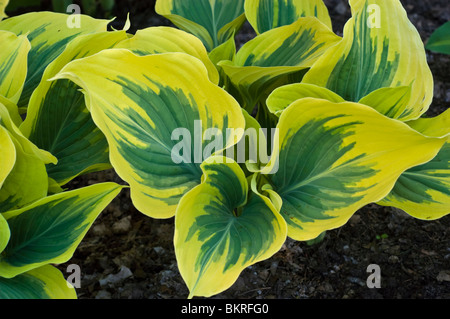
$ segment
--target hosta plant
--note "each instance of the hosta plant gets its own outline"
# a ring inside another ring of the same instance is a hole
[[[432,101],[433,79],[426,60],[424,45],[398,0],[350,0],[352,15],[341,38],[333,33],[327,9],[322,1],[282,0],[157,0],[156,12],[169,19],[178,27],[148,27],[131,35],[125,30],[106,31],[108,21],[82,16],[81,28],[67,29],[64,14],[34,13],[7,19],[0,23],[10,53],[0,54],[5,79],[14,69],[14,85],[0,83],[2,124],[0,132],[2,153],[0,200],[3,206],[0,239],[0,284],[10,288],[13,297],[25,278],[34,277],[39,268],[46,273],[50,264],[63,262],[73,251],[100,211],[116,196],[123,186],[107,183],[71,191],[63,191],[65,185],[81,174],[112,167],[128,186],[133,204],[140,212],[153,218],[175,218],[174,246],[180,272],[190,291],[189,297],[215,295],[230,287],[246,267],[270,257],[280,249],[287,237],[302,241],[315,239],[325,232],[343,226],[355,212],[369,203],[398,207],[416,218],[431,220],[443,217],[450,212],[449,110],[434,118],[422,118]],[[61,225],[55,222],[51,238],[44,242],[46,258],[21,252],[16,242],[34,234],[26,231],[41,211],[50,211],[48,219],[61,220]],[[235,36],[246,19],[254,29],[257,36],[240,47],[236,47]],[[32,192],[18,182],[8,183],[17,176],[39,179]],[[15,168],[22,155],[37,167],[33,172]],[[62,281],[44,284],[58,296]],[[65,231],[67,241],[54,241]]]

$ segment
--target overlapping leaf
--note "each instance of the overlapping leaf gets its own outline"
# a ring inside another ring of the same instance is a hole
[[[335,93],[325,88],[310,84],[302,83],[295,83],[283,86],[282,86],[274,90],[269,96],[266,102],[269,111],[278,116],[280,116],[284,110],[291,104],[296,101],[300,99],[309,97],[313,98],[324,99],[333,102],[338,103],[346,101],[341,97]]]
[[[431,160],[437,154],[444,143],[446,139],[426,137],[409,128],[406,124],[387,118],[371,108],[360,104],[346,102],[339,104],[320,99],[306,98],[294,102],[282,114],[278,125],[280,140],[280,150],[277,163],[278,171],[269,176],[271,187],[281,197],[282,203],[281,213],[288,224],[289,236],[297,240],[308,240],[317,237],[324,231],[342,226],[360,208],[369,203],[379,201],[388,194],[401,174],[408,169]],[[272,159],[270,164],[261,172],[268,173],[276,162]]]
[[[48,185],[48,176],[44,165],[51,162],[56,164],[56,159],[49,153],[39,149],[27,139],[26,139],[12,121],[6,108],[0,103],[0,126],[4,140],[6,151],[12,151],[14,146],[14,151],[8,155],[5,156],[4,160],[9,162],[2,173],[4,178],[2,187],[0,189],[0,213],[26,205],[47,195]],[[15,156],[14,165],[11,170],[12,158],[12,153]],[[8,174],[3,174],[9,172]]]
[[[8,99],[3,96],[0,95],[0,104],[2,104],[7,110],[11,119],[11,120],[15,125],[15,126],[19,127],[23,121],[20,115],[18,106],[14,103]]]
[[[275,28],[293,23],[302,17],[315,17],[331,29],[332,29],[331,20],[327,8],[322,0],[245,0],[245,13],[248,20],[258,34],[260,34]]]
[[[208,70],[208,74],[211,81],[217,85],[219,82],[219,75],[215,66],[211,61],[205,48],[200,40],[191,34],[184,31],[169,27],[151,27],[142,30],[138,30],[134,36],[116,45],[115,48],[122,48],[130,50],[136,54],[141,55],[155,54],[159,53],[178,52],[186,53],[200,59]]]
[[[214,149],[218,152],[233,145],[240,139],[239,135],[227,137],[226,128],[244,128],[245,121],[238,103],[222,89],[209,81],[207,70],[200,60],[184,53],[169,53],[145,56],[137,56],[126,49],[105,50],[94,56],[70,62],[56,78],[69,78],[84,89],[88,106],[96,124],[106,136],[110,149],[111,163],[121,178],[130,184],[132,201],[138,210],[153,217],[162,218],[172,217],[182,196],[191,189],[200,183],[201,173],[200,166],[206,146],[211,143],[207,140],[202,140],[208,129],[216,131],[215,141],[220,145]]]
[[[11,278],[28,271],[50,263],[63,263],[68,261],[96,218],[103,210],[119,193],[122,187],[114,183],[103,183],[43,198],[24,208],[7,212],[3,214],[9,225],[11,236],[8,244],[0,256],[0,277]]]
[[[304,77],[303,82],[328,88],[348,101],[357,102],[376,90],[384,88],[411,87],[407,103],[402,99],[398,104],[394,99],[389,100],[392,105],[384,105],[384,110],[388,111],[390,117],[400,119],[404,121],[416,119],[426,111],[431,103],[433,92],[433,80],[431,72],[428,66],[424,47],[420,35],[408,19],[407,15],[399,0],[386,1],[370,0],[349,0],[352,8],[352,18],[345,24],[343,41],[324,54]],[[377,95],[363,101],[371,107],[371,99],[377,101],[384,98],[386,91],[379,91]]]
[[[309,68],[329,48],[336,44],[340,39],[327,27],[314,17],[306,17],[298,20],[290,25],[280,27],[266,32],[247,42],[238,52],[233,61],[223,61],[219,64],[244,98],[244,106],[250,113],[256,103],[270,86],[275,81],[281,76],[294,73]]]
[[[244,7],[244,0],[157,0],[155,9],[158,14],[164,16],[177,26],[182,29],[193,34],[201,40],[209,52],[229,39],[241,27],[245,20]]]
[[[6,30],[14,33],[17,35],[26,35],[31,44],[31,49],[28,56],[28,69],[26,82],[18,105],[23,108],[27,106],[30,97],[33,91],[38,85],[46,67],[62,52],[69,42],[78,36],[84,34],[105,31],[109,22],[106,20],[99,20],[83,15],[80,16],[80,23],[79,27],[70,28],[68,22],[69,15],[50,12],[33,12],[9,18],[0,22],[0,30]]]
[[[0,277],[0,299],[76,299],[76,293],[74,288],[68,287],[67,283],[62,273],[56,268],[50,265],[46,265],[39,268],[28,271],[13,278],[8,279]]]
[[[96,127],[86,107],[83,95],[76,84],[68,80],[49,82],[48,80],[54,76],[70,61],[92,55],[102,50],[113,47],[119,42],[128,38],[125,31],[101,32],[80,36],[70,42],[62,54],[55,59],[46,69],[40,83],[31,96],[26,119],[20,127],[21,131],[37,146],[50,152],[58,159],[58,165],[48,164],[47,169],[49,176],[62,186],[78,175],[92,171],[105,169],[110,167],[109,161],[108,146],[105,138],[101,131]]]
[[[392,206],[401,209],[416,218],[427,220],[432,220],[440,218],[450,213],[450,139],[440,150],[436,157],[427,163],[412,168],[403,173],[388,196],[378,203],[381,205]],[[450,135],[450,110],[449,110],[434,118],[423,118],[407,123],[413,128],[425,135],[438,137]]]
[[[0,52],[0,95],[10,100],[14,103],[18,103],[23,88],[27,73],[27,59],[28,53],[31,47],[30,43],[25,35],[17,36],[14,33],[5,31],[0,31],[0,42],[2,45],[2,49]]]
[[[236,162],[227,163],[228,159],[221,157],[213,157],[204,162],[201,166],[204,174],[202,184],[194,188],[183,197],[177,210],[175,221],[175,250],[180,271],[190,291],[190,297],[197,296],[210,296],[218,293],[226,289],[233,284],[243,270],[250,265],[270,257],[280,249],[286,238],[286,224],[283,219],[268,198],[259,194],[249,193],[249,188],[245,175]]]

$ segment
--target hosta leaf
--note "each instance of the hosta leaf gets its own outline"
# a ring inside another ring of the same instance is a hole
[[[177,26],[182,29],[193,34],[200,39],[201,39],[208,51],[212,50],[229,39],[242,25],[245,21],[244,6],[244,0],[157,0],[155,9],[158,14],[164,16]]]
[[[8,131],[4,127],[0,125],[0,154],[2,154],[0,158],[0,191],[5,180],[12,170],[15,164],[16,160],[16,151],[14,143]]]
[[[35,156],[24,153],[21,146],[15,138],[11,137],[17,151],[17,158],[13,169],[5,180],[1,189],[0,190],[0,213],[13,209],[21,207],[41,198],[47,195],[48,185],[48,179],[44,164],[40,159]]]
[[[54,76],[70,61],[92,55],[102,50],[113,47],[119,42],[128,38],[124,30],[115,32],[101,32],[78,37],[68,44],[64,52],[53,61],[47,68],[39,85],[33,93],[30,100],[27,117],[20,129],[27,137],[39,147],[48,151],[58,158],[58,165],[48,164],[47,169],[49,176],[62,185],[79,175],[88,172],[110,168],[107,142],[102,132],[96,126],[92,120],[89,112],[86,108],[84,97],[76,84],[68,80],[61,80],[51,82],[47,81]]]
[[[121,191],[122,187],[114,183],[103,183],[46,197],[22,209],[4,213],[4,217],[7,219],[11,232],[10,240],[6,248],[0,256],[0,277],[11,278],[17,275],[49,263],[55,264],[68,262],[77,247],[97,217]]]
[[[312,17],[301,18],[291,25],[283,26],[266,32],[247,42],[236,54],[234,61],[223,61],[219,64],[244,97],[250,108],[277,77],[309,68],[326,50],[337,43],[340,38],[318,20]],[[248,112],[252,110],[247,108]]]
[[[363,104],[370,106],[375,109],[382,114],[387,116],[391,118],[401,118],[403,112],[408,106],[410,102],[411,96],[411,86],[399,86],[397,87],[391,87],[381,88],[374,91],[370,93],[361,99],[358,103]]]
[[[307,98],[296,101],[283,111],[278,124],[280,144],[278,162],[274,158],[262,172],[271,171],[273,166],[279,169],[272,175],[268,176],[274,191],[278,193],[283,202],[281,212],[288,225],[288,235],[297,240],[308,240],[317,237],[324,231],[342,226],[360,208],[367,204],[381,200],[390,192],[399,176],[408,169],[431,160],[438,152],[445,142],[445,138],[430,138],[418,133],[400,121],[389,119],[368,106],[347,102],[338,104],[326,100]]]
[[[39,268],[34,269],[10,279],[4,278],[0,278],[0,299],[77,299],[75,288],[69,287],[62,273],[56,268],[50,265],[46,265]]]
[[[11,119],[15,126],[19,127],[23,121],[20,115],[19,110],[19,109],[16,104],[12,102],[8,99],[3,96],[0,95],[0,104],[2,104],[7,110]]]
[[[237,66],[257,66],[264,67],[287,66],[298,66],[309,67],[322,55],[325,50],[338,42],[341,38],[333,33],[315,18],[307,17],[298,20],[292,24],[275,29],[260,35],[246,43],[239,51],[236,56],[234,61]]]
[[[325,88],[310,84],[302,83],[295,83],[283,86],[282,86],[274,90],[269,96],[266,102],[269,111],[278,116],[291,104],[297,100],[304,98],[310,97],[314,98],[323,99],[336,103],[345,102],[345,100],[341,97],[335,93]]]
[[[245,268],[259,261],[269,258],[280,249],[286,238],[286,224],[268,198],[254,193],[248,194],[249,190],[247,181],[244,174],[237,163],[226,163],[227,159],[218,157],[210,159],[201,165],[204,174],[202,184],[194,188],[183,197],[177,210],[175,221],[175,235],[174,240],[176,256],[180,271],[190,291],[190,297],[197,296],[212,296],[230,287]]]
[[[412,168],[403,173],[388,196],[378,203],[381,205],[392,206],[401,209],[416,218],[426,220],[432,220],[440,218],[450,213],[450,138],[436,156],[430,162]],[[422,118],[408,123],[411,127],[428,136],[449,136],[450,132],[450,109],[435,118]]]
[[[331,19],[327,8],[322,0],[245,0],[245,13],[248,20],[258,34],[265,32],[277,27],[288,25],[293,23],[302,17],[308,17],[312,16],[317,18],[331,29],[332,29]]]
[[[9,2],[9,0],[0,0],[0,22],[3,18],[7,17],[6,12],[5,14],[5,9],[7,6]]]
[[[450,55],[450,20],[443,25],[434,31],[427,43],[426,46],[427,49],[434,52],[448,54]]]
[[[33,154],[37,157],[41,159],[45,164],[52,163],[57,164],[57,159],[53,155],[46,151],[40,149],[26,138],[17,126],[10,115],[7,107],[0,103],[0,125],[2,125],[7,129],[11,136],[18,140],[25,153],[29,154]]]
[[[323,55],[304,77],[303,82],[328,88],[348,101],[357,102],[369,94],[381,88],[405,86],[411,88],[411,94],[408,103],[399,103],[392,112],[396,118],[404,121],[416,119],[428,109],[432,100],[433,90],[433,78],[427,62],[424,46],[419,33],[408,19],[407,14],[399,0],[386,1],[370,0],[349,0],[352,8],[352,17],[345,26],[343,40]]]
[[[216,84],[219,82],[219,75],[215,66],[211,61],[205,48],[200,40],[191,34],[184,31],[169,27],[151,27],[142,30],[138,30],[134,36],[129,39],[122,42],[115,46],[115,48],[122,48],[130,50],[136,54],[141,55],[172,52],[181,52],[189,54],[200,59],[205,65],[208,70],[208,74],[211,81]]]
[[[15,158],[14,165],[5,179],[0,190],[0,213],[13,209],[19,208],[43,197],[47,195],[48,185],[48,176],[45,167],[46,161],[55,159],[49,154],[40,150],[32,143],[22,135],[9,116],[8,112],[4,106],[0,103],[0,127],[4,128],[1,132],[9,134],[9,140],[13,143],[15,151]],[[9,150],[11,151],[11,144],[9,144]],[[6,156],[11,157],[11,154]]]
[[[10,231],[9,226],[6,220],[3,216],[4,215],[0,214],[0,253],[2,252],[7,245],[8,242],[10,237]]]
[[[450,132],[450,109],[448,109],[438,116],[431,118],[422,118],[412,121],[406,122],[409,126],[425,135],[435,137],[442,137],[448,135]]]
[[[201,172],[199,165],[203,160],[203,151],[210,142],[202,139],[208,129],[216,129],[221,135],[215,138],[222,143],[215,151],[224,149],[236,143],[242,137],[238,135],[227,137],[226,128],[244,128],[245,122],[239,104],[225,91],[209,81],[207,70],[200,60],[184,53],[167,53],[140,57],[125,49],[105,50],[94,56],[72,62],[65,67],[56,78],[69,78],[83,88],[94,121],[106,136],[110,149],[111,163],[121,178],[130,184],[132,201],[138,210],[153,217],[166,218],[174,216],[177,205],[182,196],[200,182]]]
[[[2,49],[0,52],[0,94],[15,103],[18,103],[23,88],[27,73],[27,57],[31,46],[26,36],[25,35],[17,36],[14,33],[6,31],[0,31],[0,43],[2,43]]]
[[[45,69],[64,49],[68,43],[79,35],[103,31],[106,31],[109,21],[105,20],[97,20],[85,15],[80,15],[80,27],[70,28],[68,22],[69,16],[65,14],[49,12],[33,12],[6,19],[0,23],[0,30],[6,30],[14,33],[18,35],[26,35],[31,44],[31,48],[28,58],[28,69],[26,82],[18,106],[25,108],[33,91],[38,85]]]

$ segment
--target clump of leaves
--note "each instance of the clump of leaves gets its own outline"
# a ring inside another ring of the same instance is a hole
[[[430,220],[448,215],[450,204],[449,110],[434,118],[422,118],[433,100],[433,78],[426,60],[424,45],[399,1],[351,0],[352,17],[346,24],[342,38],[333,33],[327,9],[322,1],[226,0],[157,0],[156,11],[180,27],[151,27],[130,35],[125,31],[106,31],[107,21],[82,16],[82,29],[68,29],[63,24],[67,15],[37,13],[11,18],[0,23],[0,29],[24,42],[22,50],[28,50],[28,73],[24,69],[16,90],[5,89],[3,104],[16,128],[7,131],[17,131],[44,156],[41,163],[43,192],[26,202],[28,206],[58,199],[64,186],[79,175],[111,167],[129,186],[133,204],[142,213],[154,218],[175,218],[175,251],[180,272],[190,291],[189,297],[215,295],[230,287],[246,267],[270,257],[280,249],[288,236],[296,240],[311,242],[325,232],[343,226],[357,210],[371,203],[397,207],[418,218]],[[247,18],[257,35],[237,51],[234,37]],[[0,57],[5,63],[5,74],[23,65]],[[0,146],[12,148],[10,141],[2,137]],[[4,229],[13,215],[8,207]],[[250,131],[260,132],[265,130],[275,133],[251,135]],[[108,184],[111,194],[122,188]],[[9,168],[15,165],[13,156],[8,156]],[[94,208],[96,202],[80,199]],[[263,154],[255,160],[248,154]],[[9,178],[11,171],[5,170],[2,175]],[[10,194],[22,193],[15,187]],[[46,198],[46,192],[59,193]],[[9,235],[4,237],[4,247],[8,242]],[[247,150],[242,158],[239,149]]]

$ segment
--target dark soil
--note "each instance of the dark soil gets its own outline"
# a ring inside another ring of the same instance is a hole
[[[450,216],[434,221],[423,221],[415,219],[401,211],[371,204],[358,211],[344,227],[327,232],[323,242],[310,246],[304,242],[298,242],[288,239],[282,249],[271,258],[246,269],[232,287],[213,298],[320,299],[371,299],[375,298],[394,299],[450,299]],[[173,246],[174,220],[156,220],[143,215],[134,208],[129,198],[129,190],[124,190],[100,216],[81,244],[70,262],[59,266],[64,273],[68,264],[78,264],[82,270],[81,287],[77,290],[79,299],[161,299],[187,298],[188,291],[178,271]],[[419,31],[424,43],[436,28],[450,19],[449,0],[420,1],[403,0],[410,19]],[[435,98],[428,115],[436,115],[445,110],[450,102],[450,56],[428,52],[429,63],[435,78]],[[117,24],[130,12],[134,30],[154,25],[171,25],[168,21],[155,15],[148,1],[133,1],[133,5],[126,1],[117,1]],[[342,29],[350,14],[347,2],[340,0],[329,0],[325,3],[329,6],[336,34],[342,35]],[[122,183],[113,170],[81,176],[69,185],[71,189],[106,181]],[[381,269],[381,288],[369,289],[365,283],[368,277],[367,266],[377,264]],[[247,23],[237,38],[239,43],[254,36]]]

